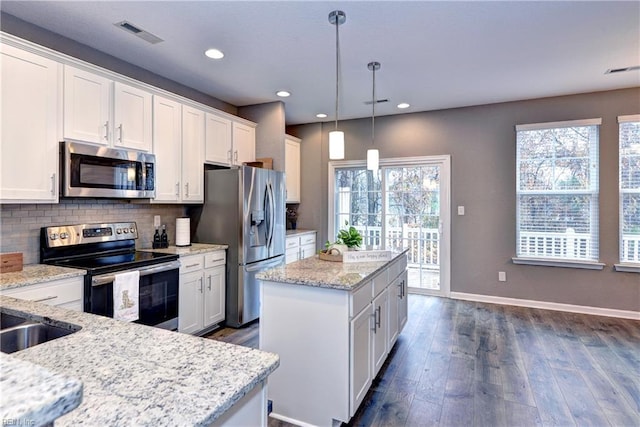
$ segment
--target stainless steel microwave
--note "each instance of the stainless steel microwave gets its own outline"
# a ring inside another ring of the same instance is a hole
[[[151,154],[79,143],[64,140],[61,144],[62,186],[62,194],[67,197],[125,198],[155,198],[155,156]]]

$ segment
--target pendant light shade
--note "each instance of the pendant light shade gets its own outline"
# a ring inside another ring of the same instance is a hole
[[[338,113],[339,91],[340,50],[339,47],[339,26],[346,21],[346,15],[343,11],[335,10],[330,13],[328,17],[329,22],[333,25],[335,25],[336,35],[336,83],[335,114],[335,130],[329,133],[329,159],[334,160],[344,159],[344,132],[338,130]]]
[[[367,152],[367,169],[372,171],[375,172],[378,170],[379,166],[379,151],[376,149],[368,149]]]
[[[372,94],[372,148],[367,150],[367,169],[372,171],[372,172],[376,173],[379,167],[379,152],[377,149],[373,148],[375,144],[375,104],[376,106],[375,75],[376,71],[380,69],[380,62],[370,62],[367,66],[368,69],[372,71],[373,75]]]
[[[344,159],[344,132],[336,130],[329,132],[329,158],[333,160]]]

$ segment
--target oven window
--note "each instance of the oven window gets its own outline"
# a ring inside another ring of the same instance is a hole
[[[139,318],[136,323],[152,326],[162,325],[175,320],[175,327],[177,328],[178,309],[179,269],[174,269],[140,277],[139,294]],[[98,286],[92,286],[88,283],[85,287],[86,296],[85,301],[85,311],[91,313],[109,317],[113,317],[113,282]]]

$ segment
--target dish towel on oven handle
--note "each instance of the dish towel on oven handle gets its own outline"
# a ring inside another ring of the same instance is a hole
[[[114,303],[113,312],[113,316],[114,320],[131,321],[139,320],[139,282],[140,276],[139,271],[132,271],[123,273],[115,274],[113,285],[113,299]]]

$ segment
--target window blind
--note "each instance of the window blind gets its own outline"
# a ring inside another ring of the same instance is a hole
[[[598,152],[600,119],[520,125],[516,126],[517,136],[517,174],[516,178],[517,208],[517,256],[558,260],[572,260],[597,261],[599,253],[599,209],[598,204],[599,182]]]
[[[640,263],[640,115],[618,116],[619,128],[619,183],[620,221],[619,225],[620,239],[620,262],[627,263]]]

